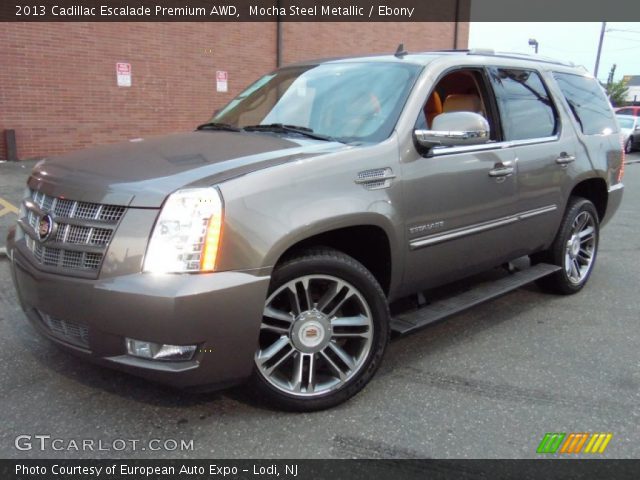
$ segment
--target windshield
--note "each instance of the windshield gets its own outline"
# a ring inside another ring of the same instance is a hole
[[[421,69],[419,65],[381,62],[377,63],[334,63],[284,68],[263,77],[240,94],[210,120],[242,128],[255,125],[281,124],[312,129],[314,133],[346,142],[380,142],[391,134],[406,99]]]
[[[617,118],[620,126],[622,128],[630,129],[633,128],[634,120],[633,118],[630,118],[618,116]]]

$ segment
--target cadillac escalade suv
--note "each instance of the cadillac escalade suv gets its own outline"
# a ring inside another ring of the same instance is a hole
[[[195,131],[72,153],[38,163],[30,176],[17,226],[8,235],[8,252],[20,304],[36,329],[53,341],[96,362],[179,387],[221,388],[247,381],[262,398],[288,410],[312,410],[334,406],[363,389],[381,363],[390,335],[405,333],[530,282],[562,295],[580,292],[595,267],[600,229],[615,213],[622,199],[623,154],[614,113],[598,82],[584,70],[569,63],[486,50],[386,55],[302,63],[273,71],[255,82]],[[436,298],[430,293],[486,271],[501,272],[489,281]]]

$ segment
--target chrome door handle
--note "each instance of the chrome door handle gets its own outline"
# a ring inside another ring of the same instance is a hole
[[[513,167],[509,167],[511,166],[504,164],[506,165],[498,166],[492,170],[489,170],[489,176],[492,177],[507,177],[511,175],[513,175]]]
[[[565,166],[575,161],[576,157],[572,155],[569,155],[565,153],[563,153],[554,161],[558,164],[562,166]]]

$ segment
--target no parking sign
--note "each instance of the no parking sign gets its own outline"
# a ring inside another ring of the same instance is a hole
[[[116,63],[117,83],[118,87],[131,87],[131,63],[124,63],[118,62]]]
[[[228,90],[228,72],[226,71],[217,71],[216,74],[216,82],[217,92],[227,92]]]

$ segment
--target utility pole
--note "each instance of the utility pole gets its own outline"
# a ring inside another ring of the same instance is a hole
[[[597,80],[600,60],[603,43],[605,31],[606,29],[606,22],[602,22],[601,32],[600,35],[597,53],[596,61],[594,71],[594,76]]]

